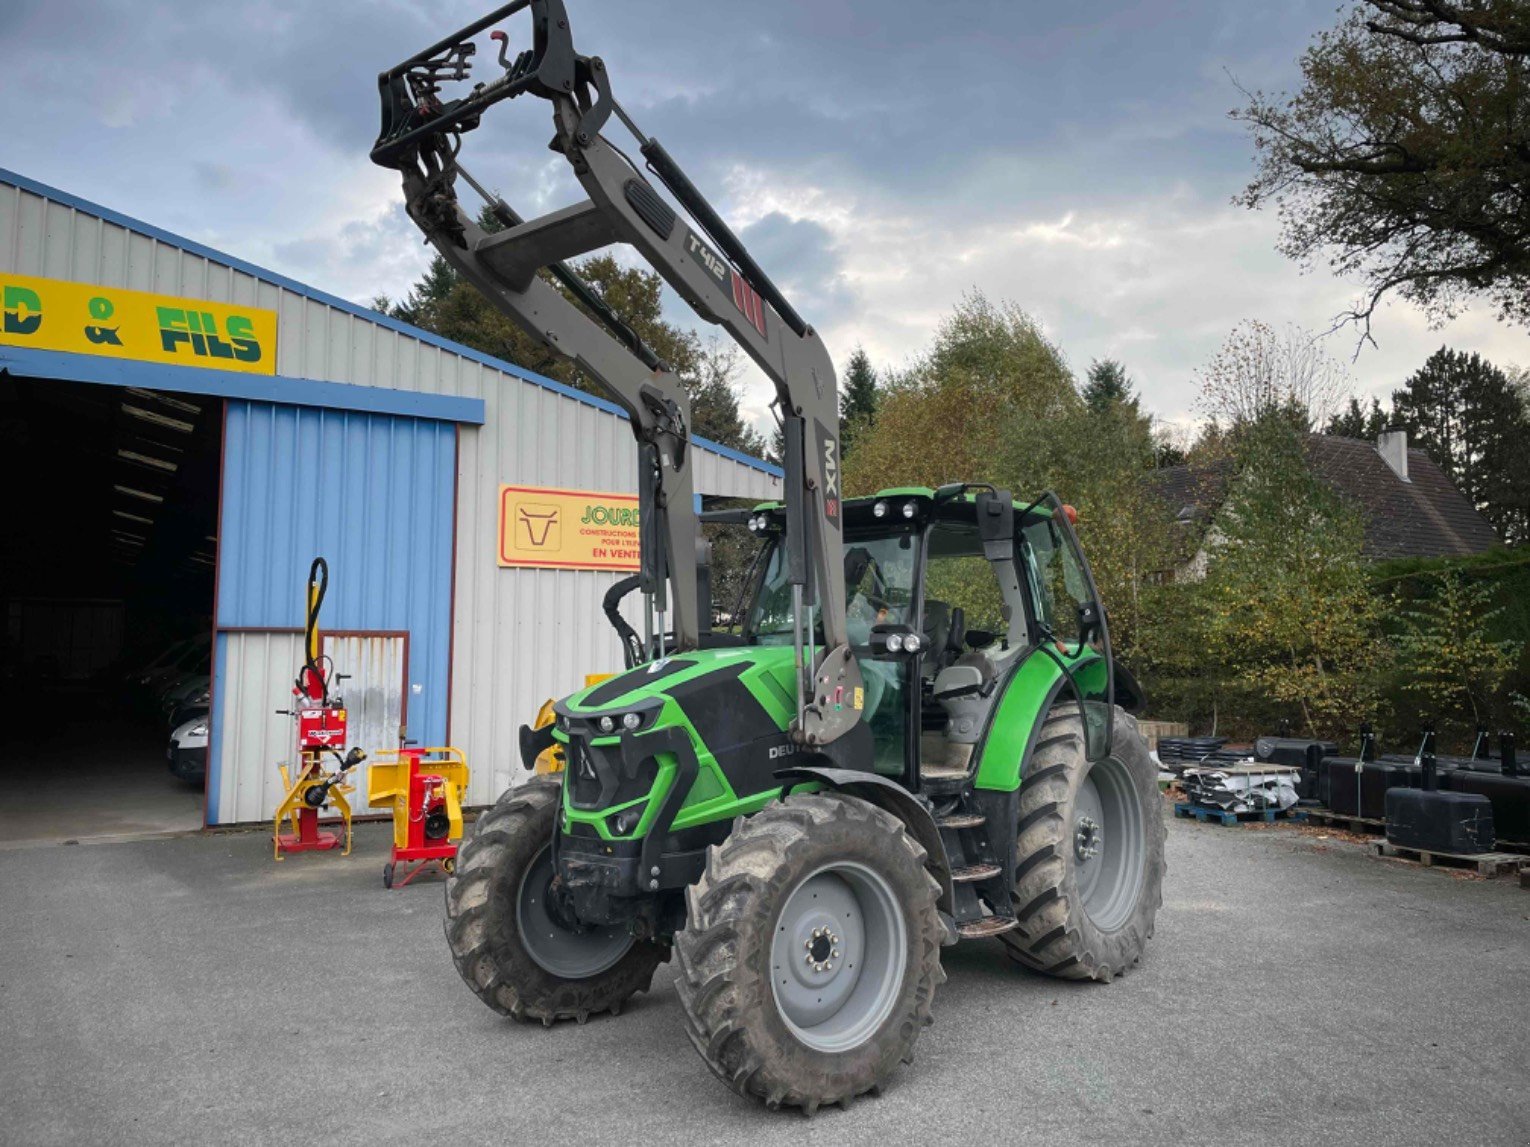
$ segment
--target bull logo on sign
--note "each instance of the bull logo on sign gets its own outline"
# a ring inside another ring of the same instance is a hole
[[[524,527],[528,547],[536,549],[560,548],[559,507],[550,505],[521,503],[517,505],[517,519]]]

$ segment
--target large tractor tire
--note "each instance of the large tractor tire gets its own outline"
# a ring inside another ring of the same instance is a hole
[[[615,1014],[632,995],[649,988],[656,967],[669,957],[667,947],[634,938],[625,926],[582,927],[563,918],[547,893],[554,874],[551,850],[561,798],[560,784],[536,781],[508,790],[494,807],[479,818],[459,851],[455,873],[447,882],[445,932],[455,965],[469,987],[488,1006],[519,1021],[549,1024],[570,1018],[582,1023],[592,1014],[607,1011]]]
[[[761,1098],[769,1107],[798,1106],[811,1113],[824,1103],[848,1105],[854,1097],[882,1086],[899,1064],[911,1062],[916,1041],[930,1021],[934,990],[945,978],[939,959],[943,929],[936,906],[938,886],[925,867],[926,854],[892,814],[850,796],[824,793],[789,797],[736,824],[728,840],[709,850],[705,873],[688,891],[688,922],[675,941],[679,967],[677,985],[691,1040],[714,1074],[741,1095]]]
[[[1016,960],[1028,967],[1063,979],[1109,981],[1139,962],[1162,902],[1165,829],[1157,785],[1157,767],[1132,717],[1115,709],[1111,756],[1090,764],[1086,759],[1080,710],[1072,704],[1055,707],[1042,726],[1020,793],[1016,878],[1012,898],[1020,928],[1001,936]]]

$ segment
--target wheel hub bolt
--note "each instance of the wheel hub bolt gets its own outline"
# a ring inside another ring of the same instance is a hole
[[[816,973],[831,971],[835,966],[833,961],[841,956],[838,946],[841,938],[828,927],[814,928],[809,937],[804,940],[805,955],[804,960]]]
[[[1077,820],[1075,835],[1075,852],[1080,862],[1087,862],[1098,854],[1103,843],[1103,834],[1100,824],[1088,816],[1082,816]]]

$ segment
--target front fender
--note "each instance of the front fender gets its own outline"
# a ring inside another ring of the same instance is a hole
[[[927,854],[926,866],[940,887],[939,909],[949,915],[954,912],[954,898],[949,861],[937,826],[930,812],[901,784],[875,773],[822,766],[798,766],[777,771],[773,776],[783,782],[782,797],[786,796],[797,784],[817,782],[834,791],[855,797],[883,809],[899,819]]]

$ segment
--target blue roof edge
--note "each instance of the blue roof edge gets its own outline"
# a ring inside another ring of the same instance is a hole
[[[625,412],[616,404],[427,331],[283,275],[0,166],[0,181],[187,251],[378,325],[625,419]],[[691,440],[703,449],[778,478],[784,478],[784,471],[778,466],[697,435]]]

